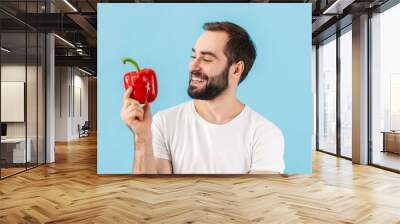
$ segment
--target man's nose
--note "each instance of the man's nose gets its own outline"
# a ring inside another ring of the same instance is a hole
[[[192,72],[193,71],[197,71],[201,70],[199,60],[196,58],[192,60],[189,66],[189,70]]]

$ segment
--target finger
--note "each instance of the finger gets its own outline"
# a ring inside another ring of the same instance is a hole
[[[133,88],[131,85],[129,88],[128,86],[128,90],[127,88],[124,95],[124,99],[128,99],[132,98],[130,97],[133,90]]]
[[[124,99],[123,104],[123,108],[125,109],[129,108],[130,105],[132,105],[132,101],[131,101],[128,99]]]
[[[138,110],[135,110],[128,112],[128,116],[131,118],[133,118],[133,119],[142,121],[143,119],[143,117],[144,113],[142,111]]]
[[[144,119],[144,111],[142,110],[137,110],[139,109],[135,110],[136,115],[137,113],[137,118],[141,121],[145,120]]]
[[[147,103],[147,101],[143,108],[144,112],[144,115],[147,119],[147,117],[151,116],[151,108],[150,103]]]
[[[134,112],[139,113],[144,115],[144,110],[140,107],[141,106],[137,107],[134,105],[132,106],[127,109],[127,113],[129,113]]]
[[[126,100],[125,98],[123,107],[126,108],[132,105],[135,105],[136,107],[140,107],[140,106],[139,102],[131,98],[127,99]]]
[[[130,113],[135,111],[139,111],[140,113],[144,113],[143,109],[139,107],[137,107],[134,105],[131,106],[125,109],[126,114],[127,113]]]
[[[144,109],[139,105],[141,104],[135,104],[131,106],[130,109],[133,110],[138,110],[142,112],[144,112]]]

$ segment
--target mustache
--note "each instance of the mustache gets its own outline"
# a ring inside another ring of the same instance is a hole
[[[192,71],[191,73],[190,71],[190,78],[194,78],[193,77],[202,79],[206,81],[208,80],[208,76],[204,73],[196,71]]]

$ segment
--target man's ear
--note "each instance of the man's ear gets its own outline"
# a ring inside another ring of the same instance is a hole
[[[244,71],[244,63],[243,61],[239,61],[239,62],[233,64],[234,68],[233,66],[233,76],[239,81]]]

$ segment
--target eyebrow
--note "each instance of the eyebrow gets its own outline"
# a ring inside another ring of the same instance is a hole
[[[209,55],[217,59],[218,59],[218,58],[215,53],[208,51],[200,51],[200,54],[205,55]],[[197,51],[193,48],[192,47],[192,52],[196,52]]]

